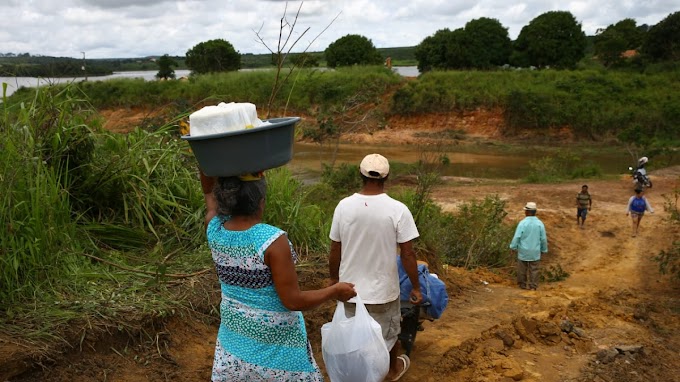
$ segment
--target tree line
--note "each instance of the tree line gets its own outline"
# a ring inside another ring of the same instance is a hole
[[[588,40],[579,23],[571,13],[566,11],[550,11],[536,17],[523,27],[515,41],[511,41],[505,28],[497,19],[481,18],[470,21],[462,28],[451,31],[447,29],[440,30],[423,40],[415,50],[419,69],[424,72],[435,69],[486,69],[506,65],[516,67],[556,68],[573,69],[586,55]],[[628,59],[626,52],[631,51],[634,64],[641,65],[647,62],[678,61],[680,55],[680,11],[671,14],[654,26],[642,25],[638,26],[634,19],[625,19],[598,31],[593,40],[593,57],[606,67],[622,66]]]
[[[515,42],[509,38],[508,31],[497,19],[483,17],[469,21],[463,28],[453,30],[443,29],[424,39],[415,49],[415,56],[421,73],[433,70],[466,69],[486,70],[503,66],[522,67],[573,69],[586,55],[589,43],[580,23],[569,11],[549,11],[538,16],[523,27]],[[592,40],[593,57],[607,68],[623,65],[627,60],[626,51],[634,51],[634,64],[641,65],[649,62],[680,61],[680,11],[669,15],[654,26],[638,25],[634,19],[625,19],[598,31]],[[329,45],[323,53],[327,67],[382,64],[383,58],[369,38],[360,35],[350,34],[340,38]],[[240,56],[229,42],[219,39],[201,43],[187,52],[187,65],[195,74],[240,69]],[[299,57],[310,58],[309,54],[305,53]],[[312,65],[316,65],[319,60],[312,60]]]

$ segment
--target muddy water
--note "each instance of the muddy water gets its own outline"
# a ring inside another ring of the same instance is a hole
[[[388,158],[392,163],[397,162],[408,164],[417,163],[420,159],[430,162],[437,162],[443,155],[448,158],[449,164],[441,167],[442,175],[469,177],[515,179],[527,176],[531,170],[529,162],[545,156],[555,154],[533,148],[525,151],[509,153],[501,148],[491,147],[482,147],[466,151],[461,151],[454,148],[436,152],[423,152],[422,148],[413,146],[364,145],[341,144],[338,150],[336,164],[346,163],[358,164],[365,155],[374,152],[380,153]],[[313,176],[321,171],[324,163],[330,164],[333,157],[333,148],[307,143],[296,143],[294,149],[294,156],[289,166],[295,172]],[[625,174],[630,158],[624,150],[620,153],[615,152],[601,153],[577,154],[585,162],[591,162],[599,166],[604,174]]]

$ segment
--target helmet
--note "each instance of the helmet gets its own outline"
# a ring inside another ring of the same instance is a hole
[[[648,158],[646,157],[641,157],[638,161],[638,165],[643,165],[647,163],[648,162]]]

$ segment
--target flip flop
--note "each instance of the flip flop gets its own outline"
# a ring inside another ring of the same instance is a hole
[[[409,368],[410,366],[410,358],[405,354],[404,354],[397,357],[399,359],[404,363],[404,367],[402,370],[395,378],[391,379],[391,381],[396,381],[400,380]]]

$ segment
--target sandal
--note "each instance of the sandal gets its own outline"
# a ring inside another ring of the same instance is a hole
[[[391,379],[391,381],[396,381],[400,380],[409,368],[410,366],[410,361],[409,357],[405,354],[398,356],[397,358],[403,362],[404,366],[402,370],[395,378]]]

